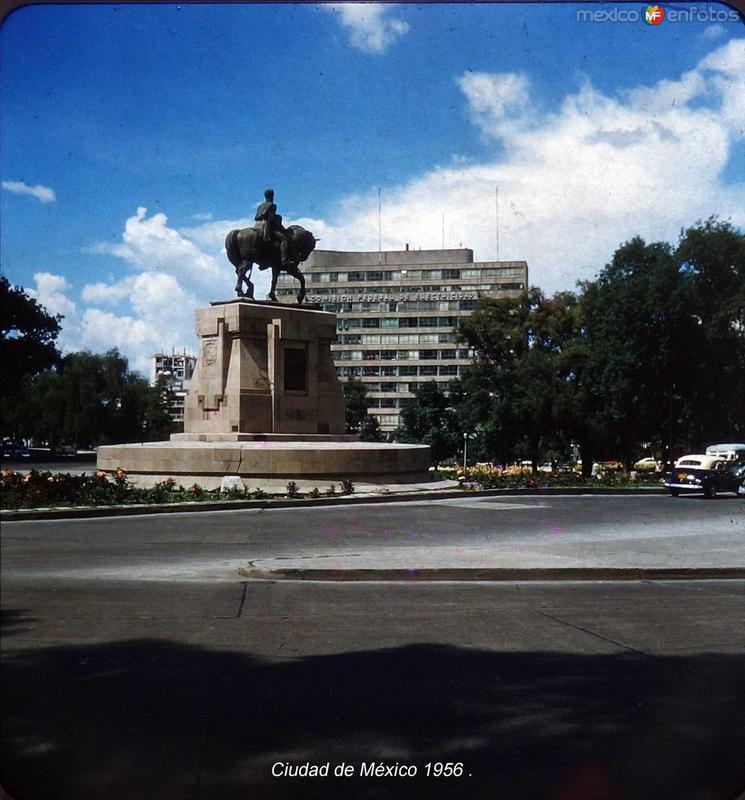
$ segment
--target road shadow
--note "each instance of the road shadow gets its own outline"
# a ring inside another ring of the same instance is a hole
[[[652,658],[636,653],[590,655],[547,652],[492,652],[440,645],[422,645],[271,661],[236,653],[159,640],[141,639],[90,646],[50,647],[6,654],[3,660],[2,783],[15,800],[223,799],[258,800],[400,799],[557,800],[728,800],[745,787],[745,656],[709,655]],[[271,777],[271,766],[276,763],[354,765],[356,775],[345,778]],[[417,777],[361,777],[361,763],[416,764]],[[463,777],[425,777],[426,763],[463,762]]]
[[[37,621],[36,617],[30,616],[30,609],[0,609],[0,636],[5,637],[16,633],[25,632],[33,628],[33,624]]]

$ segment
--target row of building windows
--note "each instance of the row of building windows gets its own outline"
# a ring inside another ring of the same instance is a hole
[[[438,375],[452,377],[457,376],[465,367],[456,365],[386,366],[379,366],[337,366],[337,374],[341,377],[398,377],[413,377],[420,376],[433,377]]]
[[[414,311],[455,311],[472,310],[476,304],[476,300],[447,301],[441,300],[423,300],[425,301],[369,302],[353,303],[349,302],[337,303],[321,303],[322,311],[337,313],[362,313],[366,312],[383,313]]]
[[[333,355],[336,361],[378,361],[401,360],[444,360],[469,359],[469,351],[465,349],[460,350],[452,349],[442,350],[433,349],[429,350],[367,350],[363,351],[349,350],[336,350]]]
[[[407,400],[400,400],[396,398],[368,398],[368,408],[397,408],[401,407]]]
[[[430,281],[439,280],[472,280],[484,277],[498,278],[521,277],[524,271],[522,267],[488,267],[484,268],[448,268],[426,269],[403,269],[394,271],[388,270],[377,270],[334,272],[312,272],[308,276],[313,283],[377,282],[393,280],[395,274],[400,274],[401,279],[410,280],[426,280]]]
[[[369,329],[382,328],[431,328],[446,327],[453,328],[457,321],[456,317],[393,317],[389,318],[346,318],[337,320],[337,331],[342,332],[352,329],[365,328]],[[461,301],[465,302],[476,302],[474,301]]]
[[[338,334],[335,344],[340,345],[409,344],[435,344],[454,343],[457,336],[453,333],[426,333],[404,334]]]
[[[417,387],[426,381],[419,382],[415,381],[411,382],[373,382],[365,381],[364,385],[369,394],[388,393],[400,394],[403,393],[414,393]]]

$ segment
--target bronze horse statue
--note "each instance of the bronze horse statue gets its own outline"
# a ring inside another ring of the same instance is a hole
[[[272,268],[272,284],[266,299],[277,302],[275,292],[278,276],[283,271],[296,278],[301,285],[297,298],[299,304],[303,302],[305,295],[305,280],[298,268],[300,263],[306,260],[314,248],[317,241],[311,232],[297,225],[290,225],[286,230],[288,238],[288,263],[282,266],[278,242],[266,242],[259,231],[253,227],[231,230],[226,237],[225,246],[228,259],[234,266],[237,274],[236,293],[238,297],[254,298],[254,286],[250,279],[253,263],[258,264],[260,270]],[[245,292],[242,286],[246,283]]]

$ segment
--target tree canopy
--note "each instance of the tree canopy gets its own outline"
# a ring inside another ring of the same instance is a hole
[[[347,381],[342,384],[345,400],[345,410],[346,432],[350,434],[359,434],[362,441],[381,441],[383,437],[379,423],[376,417],[368,413],[368,399],[367,388],[363,382],[350,376]]]
[[[145,379],[129,370],[127,358],[114,349],[104,354],[94,354],[85,351],[66,354],[54,369],[41,374],[27,386],[16,409],[16,425],[28,436],[39,442],[46,442],[52,445],[63,442],[79,448],[86,448],[103,444],[164,438],[173,430],[168,411],[173,396],[164,385],[149,386]]]
[[[463,430],[452,404],[457,401],[457,383],[452,383],[449,395],[441,385],[434,381],[417,384],[414,398],[406,401],[401,411],[401,423],[395,434],[397,440],[403,442],[418,442],[430,445],[432,461],[436,465],[457,453],[460,446],[460,440]]]
[[[11,286],[5,277],[0,277],[0,361],[2,368],[0,375],[0,401],[17,393],[24,381],[48,369],[58,362],[59,358],[56,342],[60,329],[61,315],[51,315],[34,299],[18,286]]]
[[[643,452],[653,451],[666,458],[704,446],[707,442],[745,437],[745,238],[728,223],[712,219],[682,231],[677,247],[660,241],[648,244],[638,236],[620,246],[595,280],[579,284],[577,293],[562,292],[548,298],[536,287],[515,298],[482,300],[473,315],[459,320],[458,335],[475,353],[473,364],[462,377],[462,400],[456,408],[465,428],[477,430],[481,457],[499,461],[529,456],[533,462],[549,453],[568,454],[572,445],[578,446],[587,471],[595,458],[619,458],[629,464]]]

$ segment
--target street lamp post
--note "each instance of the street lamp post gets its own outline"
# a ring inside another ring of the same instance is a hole
[[[464,432],[463,436],[464,442],[463,467],[464,478],[467,478],[467,455],[468,433]]]

